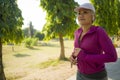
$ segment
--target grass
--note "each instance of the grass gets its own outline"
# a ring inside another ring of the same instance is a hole
[[[54,59],[50,59],[50,60],[43,62],[39,64],[38,64],[40,68],[46,68],[52,66],[56,66],[62,62],[59,60]]]
[[[58,59],[60,54],[60,46],[58,41],[51,41],[47,42],[40,42],[41,45],[32,47],[33,48],[27,48],[22,45],[17,45],[13,46],[5,45],[3,47],[3,57],[4,67],[5,73],[7,80],[35,80],[35,79],[34,78],[40,77],[38,76],[44,74],[42,73],[48,72],[48,70],[44,71],[44,69],[46,69],[50,67],[50,68],[53,67],[56,69],[58,69],[61,67],[58,68],[57,66],[58,66],[67,62],[68,62],[68,61],[67,57],[66,59],[62,61]],[[73,49],[73,41],[66,40],[65,42],[64,40],[65,50],[65,56],[68,57],[70,56]],[[120,43],[120,42],[116,42],[117,44]],[[14,47],[14,51],[12,50]],[[35,77],[33,78],[31,78],[32,77],[30,76]],[[31,79],[28,79],[30,77]],[[36,79],[36,80],[40,80],[38,79]],[[37,76],[34,76],[35,75]],[[26,78],[27,76],[27,79]]]
[[[41,69],[46,68],[47,68],[51,66],[55,67],[56,66],[65,62],[66,61],[68,61],[67,57],[65,60],[54,59],[50,59],[46,61],[39,64],[38,63],[39,68],[43,68]]]
[[[3,47],[3,57],[4,67],[5,73],[7,80],[24,80],[26,79],[22,79],[30,75],[31,77],[33,73],[37,73],[35,72],[49,67],[56,67],[60,64],[61,64],[65,63],[67,59],[63,61],[61,61],[58,59],[60,54],[60,46],[58,41],[50,41],[48,42],[40,42],[45,45],[41,46],[43,45],[39,46],[35,46],[32,48],[27,48],[22,45],[17,45],[13,46],[5,45]],[[72,48],[73,44],[73,41],[66,41],[64,42],[65,46],[65,53],[66,57],[69,57],[70,53],[71,54],[73,47]],[[12,50],[13,48],[14,46],[14,51]]]

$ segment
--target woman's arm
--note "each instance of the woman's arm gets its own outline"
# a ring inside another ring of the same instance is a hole
[[[101,47],[104,52],[103,54],[87,54],[86,51],[82,50],[81,51],[79,55],[80,55],[81,60],[85,60],[89,62],[89,61],[92,62],[102,63],[109,62],[115,62],[117,59],[117,54],[115,49],[112,43],[112,42],[104,30],[105,29],[99,28],[98,31],[98,38],[99,36],[98,40]]]

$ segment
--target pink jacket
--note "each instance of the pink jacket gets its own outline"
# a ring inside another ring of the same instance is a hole
[[[77,57],[77,62],[78,62],[77,66],[79,71],[82,73],[86,74],[90,74],[98,72],[104,69],[105,68],[105,64],[103,63],[110,62],[115,62],[117,59],[117,54],[115,49],[112,43],[112,42],[106,33],[103,28],[99,27],[92,26],[89,31],[85,34],[80,42],[79,41],[79,37],[82,32],[82,28],[79,28],[79,29],[75,31],[75,35],[74,46],[76,48],[80,48],[82,49],[79,53]]]

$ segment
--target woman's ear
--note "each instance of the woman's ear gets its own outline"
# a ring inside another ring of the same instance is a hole
[[[92,21],[95,21],[95,15],[93,15]]]

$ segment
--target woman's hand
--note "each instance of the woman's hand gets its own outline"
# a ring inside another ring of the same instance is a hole
[[[72,55],[70,57],[70,61],[71,63],[75,63],[76,61],[76,57]]]
[[[79,48],[75,48],[74,51],[73,55],[76,56],[78,55],[81,49]]]
[[[70,57],[71,67],[72,69],[72,66],[77,64],[77,58],[75,56],[71,55]]]
[[[76,58],[79,53],[81,49],[79,48],[75,48],[74,51],[70,57],[71,67],[72,69],[72,65],[76,65],[77,63],[77,58]]]

